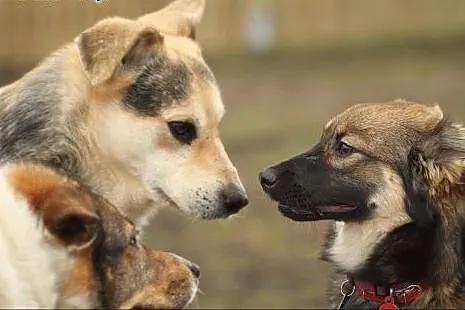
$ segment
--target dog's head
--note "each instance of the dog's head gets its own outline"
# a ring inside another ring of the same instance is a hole
[[[426,248],[414,248],[413,251],[431,253],[433,262],[426,267],[430,271],[429,281],[446,283],[456,279],[457,274],[463,274],[463,245],[462,238],[465,215],[464,211],[465,131],[461,126],[450,121],[438,106],[430,106],[398,100],[390,103],[360,104],[351,107],[328,122],[318,143],[309,151],[264,170],[260,175],[261,184],[266,193],[279,204],[279,210],[284,216],[297,221],[336,220],[322,258],[332,261],[345,272],[356,272],[361,270],[388,236],[395,239],[403,232],[407,232],[406,240],[412,237],[411,231],[428,236]],[[405,249],[397,249],[401,254]],[[380,257],[388,255],[383,252]]]
[[[162,10],[143,16],[136,20],[114,18],[104,19],[78,36],[76,44],[83,71],[90,84],[89,135],[96,154],[108,165],[114,167],[118,175],[123,175],[136,180],[159,201],[163,200],[172,203],[186,213],[199,218],[222,218],[236,213],[247,204],[247,197],[236,170],[229,158],[220,139],[218,128],[224,113],[224,107],[215,77],[203,59],[200,48],[195,40],[196,27],[202,17],[205,0],[177,0]]]
[[[437,192],[440,182],[458,183],[463,173],[464,131],[458,126],[446,120],[439,106],[430,106],[398,100],[390,103],[368,104],[360,104],[351,107],[328,122],[323,131],[320,141],[309,151],[264,170],[260,175],[261,186],[271,198],[279,203],[279,209],[285,216],[298,221],[311,221],[327,219],[349,222],[384,218],[399,224],[412,220],[422,226],[427,226],[434,221],[434,210],[428,207],[432,188]]]
[[[56,306],[64,308],[84,307],[95,308],[181,308],[187,306],[195,296],[197,289],[200,272],[198,266],[174,254],[155,251],[139,243],[136,230],[133,224],[106,201],[81,187],[76,183],[58,175],[44,167],[27,164],[8,166],[7,177],[10,185],[18,196],[26,200],[44,230],[44,238],[51,251],[55,251],[65,258],[64,267],[60,264],[52,265],[53,273],[57,275],[58,298]]]

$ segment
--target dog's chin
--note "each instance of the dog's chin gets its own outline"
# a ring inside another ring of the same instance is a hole
[[[152,199],[157,202],[160,207],[168,207],[173,208],[177,210],[182,214],[190,218],[198,220],[208,220],[227,219],[237,214],[238,212],[226,210],[228,209],[216,202],[212,202],[211,204],[198,204],[194,203],[185,205],[180,204],[170,197],[166,192],[159,188],[152,187],[151,190],[152,195]]]
[[[339,204],[325,205],[306,207],[296,207],[280,203],[278,203],[278,209],[282,215],[294,221],[307,221],[330,220],[346,220],[351,218],[353,214],[357,212],[357,208],[355,205],[345,204]]]
[[[216,220],[227,219],[231,217],[237,213],[233,213],[229,212],[224,208],[211,206],[210,208],[201,207],[201,210],[197,212],[192,212],[192,216],[193,216],[198,219],[205,220]]]

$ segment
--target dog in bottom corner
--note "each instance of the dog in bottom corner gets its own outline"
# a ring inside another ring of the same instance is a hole
[[[153,250],[138,242],[138,232],[133,223],[108,202],[77,183],[44,166],[26,163],[3,165],[0,170],[0,306],[4,308],[33,308],[140,309],[166,309],[187,307],[196,295],[200,272],[198,266],[177,255]]]
[[[440,107],[401,100],[391,102],[356,104],[327,122],[319,141],[307,151],[263,170],[259,176],[262,188],[277,205],[280,213],[291,220],[305,222],[328,220],[332,222],[322,254],[322,259],[332,264],[335,270],[335,280],[329,291],[331,308],[353,309],[394,309],[398,308],[441,309],[465,309],[465,128],[446,115]]]

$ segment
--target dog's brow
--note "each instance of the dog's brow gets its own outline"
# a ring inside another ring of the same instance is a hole
[[[213,73],[207,65],[203,62],[196,59],[191,59],[190,61],[192,65],[192,69],[194,73],[207,81],[211,83],[215,83],[216,85],[216,80]]]

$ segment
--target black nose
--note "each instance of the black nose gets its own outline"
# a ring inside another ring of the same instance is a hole
[[[201,273],[199,265],[196,264],[192,262],[189,262],[188,266],[192,273],[196,278],[200,278]]]
[[[271,168],[268,168],[264,170],[259,174],[259,178],[260,182],[264,188],[270,188],[274,186],[277,183],[278,179],[277,175],[274,172]]]
[[[248,198],[245,192],[237,187],[233,185],[234,186],[229,186],[221,192],[221,199],[223,204],[229,213],[232,214],[236,213],[248,204]]]

